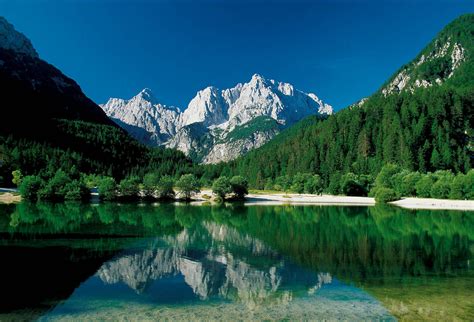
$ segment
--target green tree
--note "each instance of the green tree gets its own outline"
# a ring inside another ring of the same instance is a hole
[[[401,172],[401,168],[398,165],[389,163],[385,165],[384,165],[378,174],[375,180],[375,183],[376,187],[384,187],[393,189],[394,187],[394,183],[393,181],[394,177],[397,173]]]
[[[65,185],[65,197],[64,195],[65,200],[85,200],[90,199],[90,189],[86,186],[87,185],[79,180],[74,180]]]
[[[350,173],[350,172],[342,176],[341,181],[341,192],[346,195],[351,196],[367,196],[368,190],[368,185],[366,177],[362,178],[354,173]]]
[[[435,180],[432,174],[428,173],[429,174],[424,174],[416,184],[415,187],[417,196],[420,197],[425,198],[429,198],[431,195],[431,189],[435,182]]]
[[[122,199],[129,200],[133,200],[138,198],[139,196],[139,186],[140,180],[136,177],[128,177],[128,178],[121,180],[121,181],[118,187],[119,192],[121,200]]]
[[[465,194],[466,199],[470,200],[474,200],[474,169],[470,169],[466,175],[465,184],[464,188]]]
[[[456,199],[461,200],[466,198],[466,193],[465,189],[466,185],[465,181],[467,180],[466,175],[460,173],[455,176],[455,177],[451,182],[450,188],[449,199]]]
[[[68,174],[61,169],[55,172],[53,177],[50,178],[46,185],[42,187],[38,193],[38,198],[42,200],[50,200],[59,201],[64,200],[65,196],[67,192],[66,187],[72,180]]]
[[[376,189],[375,196],[375,201],[378,203],[386,203],[392,201],[398,200],[400,198],[398,194],[394,189],[384,187],[380,187]]]
[[[409,172],[403,176],[402,180],[400,184],[396,189],[397,192],[402,196],[416,196],[416,184],[421,178],[421,174],[418,172]]]
[[[430,195],[432,198],[443,199],[447,199],[450,194],[450,187],[451,181],[447,181],[445,178],[441,178],[433,184],[430,191]]]
[[[160,178],[159,174],[155,172],[153,172],[145,175],[143,181],[143,191],[146,197],[150,197],[148,198],[154,197],[157,190],[159,184]]]
[[[185,174],[180,177],[181,178],[177,181],[176,186],[181,195],[183,199],[187,200],[191,199],[193,195],[200,192],[200,186],[199,182],[193,174]]]
[[[170,176],[162,176],[159,181],[157,187],[158,197],[161,199],[174,199],[175,197],[174,184],[174,179]]]
[[[115,200],[117,197],[117,185],[114,179],[110,177],[103,177],[98,183],[98,187],[99,195],[102,200],[108,200],[106,201]]]
[[[21,185],[22,180],[23,176],[22,175],[21,170],[15,170],[13,171],[12,172],[12,183],[18,187]]]
[[[241,176],[233,176],[230,181],[231,186],[233,194],[236,199],[243,199],[246,197],[244,196],[248,194],[248,180]]]
[[[305,175],[306,174],[297,173],[293,178],[290,188],[291,191],[297,193],[303,193],[304,191],[304,185],[306,180]]]
[[[305,193],[321,195],[323,191],[323,182],[320,176],[318,175],[312,175],[308,177],[307,177],[304,184],[304,191]]]
[[[225,200],[227,195],[231,193],[232,191],[232,187],[229,179],[225,176],[221,176],[214,181],[212,187],[212,192],[216,195],[217,195],[220,200]]]
[[[25,177],[24,177],[21,184],[20,185],[19,189],[20,193],[25,200],[36,200],[38,197],[38,192],[44,184],[44,181],[38,176],[27,176]]]

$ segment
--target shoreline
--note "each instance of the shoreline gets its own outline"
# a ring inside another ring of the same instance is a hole
[[[243,203],[246,206],[266,206],[289,205],[309,205],[332,206],[376,206],[375,198],[369,197],[343,196],[331,195],[316,195],[308,194],[261,192],[263,193],[249,193]],[[474,200],[458,200],[442,199],[420,198],[405,198],[387,204],[406,209],[445,210],[474,211]],[[202,190],[190,204],[201,205],[205,203],[214,203],[213,199],[208,197],[213,195],[210,190]],[[0,193],[0,204],[9,204],[21,202],[21,196],[10,192]]]
[[[345,206],[376,206],[375,198],[371,197],[342,196],[334,195],[315,195],[311,194],[281,193],[266,193],[249,193],[244,201],[244,205],[252,206],[253,205],[296,205]],[[445,210],[474,211],[474,200],[458,200],[442,199],[420,198],[404,198],[387,204],[407,209]],[[201,195],[212,195],[211,190],[202,190],[195,202],[197,204],[205,202],[211,202],[211,200],[202,198]]]

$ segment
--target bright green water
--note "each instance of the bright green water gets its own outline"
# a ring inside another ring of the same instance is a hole
[[[80,320],[117,319],[145,320],[166,319],[175,320],[325,319],[391,319],[474,320],[474,275],[470,264],[474,250],[474,212],[426,211],[412,211],[389,207],[255,206],[232,205],[227,207],[176,205],[130,205],[32,204],[23,203],[18,205],[0,205],[0,279],[1,291],[0,319]]]

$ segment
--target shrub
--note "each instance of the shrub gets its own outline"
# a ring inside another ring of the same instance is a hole
[[[421,179],[422,175],[418,172],[409,172],[403,176],[402,180],[399,187],[396,189],[398,193],[402,196],[416,196],[416,183]]]
[[[103,177],[98,183],[98,189],[100,198],[104,200],[112,200],[116,199],[117,195],[117,187],[116,183],[114,179],[110,177]]]
[[[425,198],[429,198],[431,195],[431,189],[435,182],[434,178],[433,178],[432,174],[428,173],[429,174],[424,174],[416,184],[415,187],[417,196],[420,197]]]
[[[441,179],[436,182],[435,182],[431,188],[430,192],[430,196],[433,198],[443,199],[448,198],[448,197],[450,193],[450,182],[442,179]]]
[[[456,199],[460,200],[466,198],[466,193],[465,189],[466,185],[465,181],[467,180],[466,174],[458,173],[455,178],[451,181],[450,188],[449,198],[452,199]]]
[[[216,196],[222,200],[225,200],[227,194],[231,193],[232,191],[232,187],[229,179],[225,176],[221,176],[214,181],[212,187],[212,191]]]
[[[130,178],[123,179],[120,183],[118,187],[119,193],[121,198],[127,200],[131,200],[135,199],[139,197],[139,186],[140,180],[136,177],[128,177]]]
[[[470,200],[474,200],[474,169],[471,169],[466,175],[464,183],[465,198]]]
[[[303,193],[304,191],[305,175],[303,174],[297,173],[293,178],[290,188],[291,191],[297,193]]]
[[[20,170],[15,170],[13,171],[12,172],[12,183],[18,187],[21,185],[22,179],[23,178],[22,174]]]
[[[148,197],[154,197],[159,183],[160,178],[158,174],[156,173],[149,173],[144,176],[143,183],[143,191],[145,196]]]
[[[363,175],[359,176],[353,173],[348,173],[343,175],[341,179],[341,192],[346,195],[351,196],[367,196],[370,184],[370,181],[368,177]]]
[[[390,188],[382,187],[380,187],[375,189],[375,201],[378,203],[386,203],[392,201],[398,200],[399,196],[395,190]]]
[[[277,190],[281,191],[285,191],[285,192],[289,190],[292,183],[292,181],[290,177],[288,176],[280,176],[275,179],[275,186],[277,186],[277,184],[280,188]]]
[[[305,193],[321,195],[323,191],[323,182],[320,176],[318,175],[313,175],[309,177],[305,180],[304,187],[304,191]]]
[[[65,189],[65,194],[64,198],[67,200],[86,200],[90,198],[90,191],[86,184],[78,180],[73,180],[73,181],[67,184],[64,189]]]
[[[339,195],[341,192],[340,188],[341,186],[341,176],[338,172],[330,177],[330,180],[328,188],[328,192],[333,195]]]
[[[186,200],[190,200],[194,194],[200,192],[200,185],[198,181],[193,174],[183,174],[177,182],[176,185],[182,197]]]
[[[275,190],[273,189],[277,190],[274,187],[274,183],[272,179],[270,178],[266,180],[264,188],[266,190]]]
[[[24,177],[21,184],[20,185],[19,189],[21,194],[24,199],[29,200],[36,200],[38,197],[38,192],[44,184],[44,182],[40,177],[36,176],[27,176],[25,177]]]
[[[394,164],[388,164],[384,165],[377,176],[375,180],[375,185],[378,187],[384,187],[394,189],[394,184],[393,179],[394,175],[400,172],[401,172],[401,170],[399,166]]]
[[[240,176],[235,176],[231,178],[230,182],[232,190],[236,199],[244,199],[245,195],[249,194],[248,193],[248,182],[244,177]]]
[[[60,169],[55,174],[38,192],[38,198],[42,200],[52,200],[57,201],[64,200],[67,192],[66,187],[72,180],[67,173]]]
[[[174,180],[172,177],[168,176],[162,176],[159,181],[157,187],[158,197],[161,199],[171,199],[175,198],[175,192],[173,188],[174,186]]]

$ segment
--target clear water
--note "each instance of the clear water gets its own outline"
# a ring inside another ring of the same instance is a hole
[[[93,205],[73,204],[21,204],[0,206],[0,283],[1,287],[0,320],[157,320],[232,320],[279,319],[300,320],[393,320],[397,319],[474,320],[474,275],[470,264],[474,251],[474,212],[412,211],[389,207],[271,206],[246,206],[240,205],[216,206],[109,204]]]

